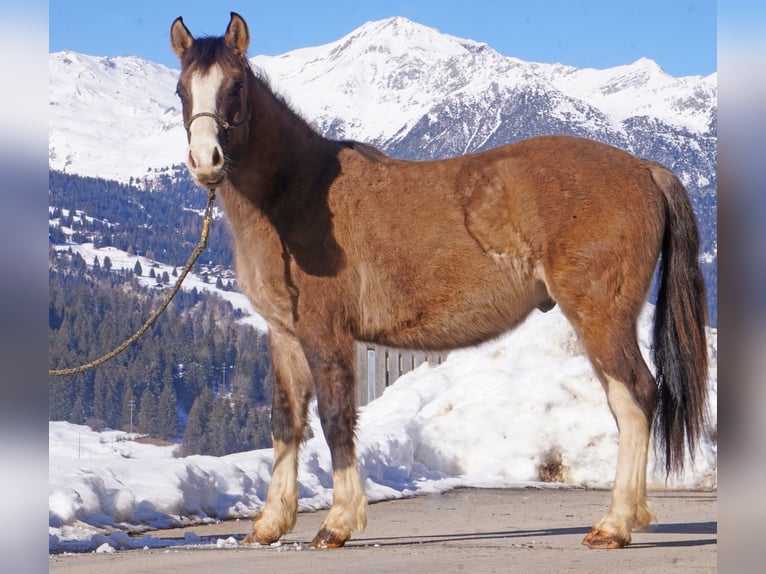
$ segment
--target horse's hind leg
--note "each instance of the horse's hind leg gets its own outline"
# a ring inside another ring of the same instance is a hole
[[[341,342],[336,337],[328,336],[320,343],[306,347],[314,378],[320,419],[325,437],[331,452],[333,472],[333,504],[319,531],[311,543],[313,547],[326,548],[343,546],[353,533],[365,529],[367,521],[366,512],[367,498],[358,473],[354,442],[356,421],[356,408],[353,360],[353,342],[350,338]]]
[[[244,539],[243,544],[270,544],[279,540],[281,536],[293,528],[297,517],[298,500],[297,477],[298,451],[303,438],[307,417],[307,408],[312,392],[313,384],[306,357],[298,341],[271,330],[269,336],[275,380],[272,414],[272,438],[274,449],[273,471],[265,506],[253,525],[253,531]]]
[[[647,505],[646,494],[646,475],[651,423],[656,405],[656,387],[654,379],[640,353],[636,338],[635,317],[621,319],[619,312],[610,317],[602,316],[596,320],[573,320],[588,351],[591,361],[605,388],[609,405],[617,423],[619,435],[617,466],[612,493],[611,505],[606,515],[595,524],[582,543],[592,548],[618,548],[626,546],[631,541],[631,531],[642,530],[648,526],[652,517]]]

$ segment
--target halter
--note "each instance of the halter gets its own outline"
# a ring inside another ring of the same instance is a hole
[[[201,117],[211,117],[225,132],[232,128],[237,128],[246,124],[251,119],[251,108],[248,102],[247,109],[247,113],[245,117],[242,121],[233,124],[229,122],[219,114],[210,112],[200,112],[192,116],[184,125],[188,135],[190,136],[190,129],[192,122]]]

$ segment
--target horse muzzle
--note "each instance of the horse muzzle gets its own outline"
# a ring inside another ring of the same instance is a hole
[[[225,179],[224,168],[225,162],[223,152],[220,145],[216,143],[215,145],[209,146],[190,146],[187,161],[187,165],[191,174],[197,183],[201,186],[210,188],[219,184]]]

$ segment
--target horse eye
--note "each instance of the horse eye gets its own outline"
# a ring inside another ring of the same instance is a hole
[[[187,95],[186,91],[182,85],[178,84],[176,88],[176,93],[181,100],[185,100],[187,99]]]
[[[238,98],[241,96],[243,85],[239,82],[235,82],[231,87],[229,91],[229,96],[234,98]]]

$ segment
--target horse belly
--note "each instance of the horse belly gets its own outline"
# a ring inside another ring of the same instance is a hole
[[[533,268],[521,262],[491,254],[479,254],[473,259],[449,264],[431,261],[423,262],[416,273],[393,276],[386,280],[367,285],[360,298],[361,326],[360,339],[391,346],[427,350],[443,350],[475,345],[500,335],[518,324],[547,297],[547,292],[535,278]]]

